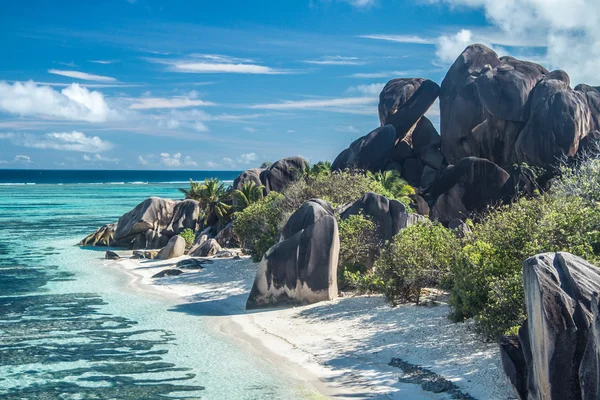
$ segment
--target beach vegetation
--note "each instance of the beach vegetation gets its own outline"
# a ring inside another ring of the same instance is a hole
[[[201,182],[196,182],[190,179],[190,189],[179,189],[179,191],[185,194],[186,199],[192,199],[199,202],[201,211],[204,216],[202,221],[204,226],[212,226],[218,223],[225,225],[231,220],[232,212],[231,198],[226,189],[225,184],[221,182],[218,178],[208,178]]]
[[[285,198],[282,194],[276,192],[272,192],[261,200],[251,204],[242,211],[236,213],[233,225],[233,229],[235,234],[243,248],[247,249],[254,262],[260,261],[267,250],[275,244],[279,239],[281,229],[286,220],[283,206]]]
[[[381,244],[375,223],[361,214],[357,215],[353,215],[343,220],[338,218],[338,227],[340,242],[340,248],[338,266],[338,286],[341,288],[349,288],[358,289],[363,277],[372,273],[374,262],[378,255]]]
[[[262,185],[256,185],[255,182],[247,181],[243,182],[241,188],[233,191],[233,197],[237,203],[235,207],[238,211],[242,211],[250,205],[255,203],[259,201],[263,198],[263,192],[265,187]]]
[[[451,269],[460,249],[460,243],[451,230],[437,223],[424,221],[402,230],[389,242],[384,246],[379,257],[375,263],[375,276],[381,283],[380,287],[387,299],[395,305],[399,303],[412,302],[419,304],[422,288],[447,287],[450,276]]]
[[[193,244],[195,240],[195,235],[193,230],[189,228],[185,228],[181,233],[178,234],[185,240],[186,244],[186,249],[190,249]]]

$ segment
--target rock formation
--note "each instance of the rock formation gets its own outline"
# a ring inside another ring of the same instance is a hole
[[[505,371],[519,398],[535,400],[582,399],[588,400],[597,399],[600,393],[599,356],[598,349],[600,345],[599,329],[598,293],[600,293],[600,269],[582,259],[567,253],[546,253],[537,255],[526,260],[523,265],[523,281],[525,288],[525,301],[527,312],[527,319],[519,332],[518,338],[504,338],[501,344],[502,361]]]
[[[89,235],[81,241],[78,245],[81,246],[104,246],[109,247],[118,246],[114,239],[114,235],[117,227],[117,223],[112,224],[107,224],[99,228],[93,233]]]
[[[422,216],[415,214],[408,213],[405,206],[400,202],[396,200],[390,200],[383,196],[375,193],[369,192],[341,213],[341,220],[347,219],[348,216],[362,214],[376,224],[381,240],[390,241],[400,230],[412,225],[423,218]]]
[[[207,239],[197,246],[194,247],[190,250],[189,255],[195,257],[204,257],[213,256],[220,252],[223,249],[215,239]]]
[[[180,257],[184,255],[185,251],[186,243],[184,239],[180,236],[176,235],[171,238],[165,247],[160,250],[156,256],[156,260],[165,260]]]
[[[307,166],[307,162],[300,156],[281,159],[265,169],[256,168],[245,171],[234,180],[232,189],[241,189],[243,183],[248,181],[253,182],[258,186],[265,186],[264,193],[266,195],[272,191],[280,192],[288,185],[302,176]]]
[[[312,303],[337,298],[337,269],[339,250],[339,240],[337,223],[335,217],[326,208],[321,206],[318,201],[309,201],[310,205],[304,205],[289,218],[294,226],[286,226],[284,230],[288,236],[268,250],[260,264],[257,273],[246,307],[248,309],[271,306],[283,303]]]

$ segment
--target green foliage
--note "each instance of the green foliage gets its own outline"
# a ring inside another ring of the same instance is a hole
[[[185,228],[181,233],[178,234],[185,240],[186,244],[186,249],[192,248],[191,247],[195,239],[195,235],[193,230],[189,228]]]
[[[272,164],[273,166],[273,162],[267,161],[263,162],[260,166],[260,168],[265,169],[271,166]]]
[[[197,200],[200,204],[200,208],[204,216],[203,220],[204,226],[210,226],[214,225],[218,222],[225,224],[231,220],[232,206],[228,204],[230,200],[224,184],[220,182],[218,178],[207,178],[203,183],[194,181],[190,178],[190,189],[178,189],[185,194],[186,199],[190,199]]]
[[[241,189],[236,189],[233,193],[233,197],[237,202],[236,208],[240,211],[257,202],[263,198],[263,189],[266,188],[262,185],[258,186],[253,182],[247,181],[242,183]]]
[[[368,176],[373,180],[381,185],[385,190],[391,194],[391,198],[395,198],[404,204],[408,208],[410,204],[410,195],[415,194],[415,190],[403,179],[398,171],[394,170],[385,171],[374,173],[368,172]]]
[[[280,229],[285,221],[285,214],[283,206],[284,199],[283,195],[272,191],[269,195],[259,201],[252,204],[242,211],[237,213],[233,225],[234,234],[239,238],[241,244],[244,248],[248,249],[253,260],[257,262],[261,260],[265,252],[277,242],[280,235]]]
[[[329,175],[331,172],[331,161],[321,161],[317,163],[312,165],[307,163],[307,167],[304,174],[308,177],[317,177],[323,175]]]
[[[473,231],[452,268],[453,282],[450,301],[454,311],[451,317],[455,322],[474,317],[479,331],[488,339],[496,339],[519,326],[525,318],[524,291],[522,280],[522,264],[525,259],[541,252],[567,251],[580,256],[591,262],[598,262],[600,211],[580,197],[551,192],[532,199],[522,199],[509,206],[504,206],[491,213],[472,227]]]
[[[366,275],[371,272],[374,261],[379,252],[379,248],[381,244],[377,232],[376,224],[362,215],[353,215],[344,220],[339,220],[338,226],[340,241],[340,247],[338,267],[338,286],[342,288],[358,286],[358,278]]]
[[[460,247],[459,241],[454,235],[452,231],[436,223],[423,222],[404,229],[389,243],[382,249],[381,254],[375,265],[375,275],[382,283],[381,287],[387,299],[394,304],[401,302],[412,302],[419,303],[421,290],[426,287],[435,287],[445,282],[449,277],[451,265],[455,260]]]

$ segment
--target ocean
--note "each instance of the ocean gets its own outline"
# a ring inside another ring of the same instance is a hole
[[[112,222],[150,195],[181,199],[177,188],[185,185],[173,183],[151,183],[155,180],[170,182],[189,177],[201,179],[210,175],[232,180],[237,173],[223,173],[136,171],[119,174],[115,171],[106,172],[103,182],[98,172],[62,171],[2,171],[0,191],[0,399],[288,399],[303,398],[299,385],[281,374],[267,361],[214,332],[208,327],[205,318],[180,312],[168,300],[128,290],[125,277],[121,272],[103,265],[104,249],[78,248],[77,242],[103,224]],[[35,185],[7,184],[9,180]],[[126,182],[148,182],[143,185]],[[94,184],[82,182],[92,179]]]

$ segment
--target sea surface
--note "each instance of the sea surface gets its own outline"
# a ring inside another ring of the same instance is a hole
[[[109,176],[104,184],[67,183],[64,175],[62,184],[40,183],[43,179],[58,180],[58,173],[42,173],[40,180],[21,172],[17,180],[29,181],[35,185],[0,185],[0,399],[289,399],[304,398],[303,388],[278,372],[271,364],[211,330],[203,317],[178,312],[167,300],[128,290],[125,276],[115,269],[103,265],[104,249],[83,249],[76,246],[77,242],[103,224],[112,222],[150,195],[175,198],[180,198],[177,188],[185,185],[169,183],[151,183],[149,175]],[[111,184],[106,182],[125,182],[136,179],[148,184]],[[167,181],[178,179],[168,174],[163,179]],[[199,174],[194,179],[205,178]]]

